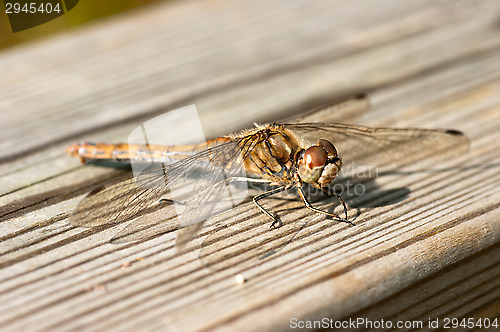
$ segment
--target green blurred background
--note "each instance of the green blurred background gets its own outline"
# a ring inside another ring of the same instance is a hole
[[[2,8],[2,13],[0,13],[0,49],[7,48],[25,42],[42,38],[59,33],[90,22],[96,20],[140,7],[148,6],[153,3],[167,0],[80,0],[77,6],[64,15],[51,21],[27,30],[14,33],[12,32],[8,18],[5,12],[4,2],[0,1]]]

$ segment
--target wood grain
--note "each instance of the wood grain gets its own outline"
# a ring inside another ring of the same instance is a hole
[[[367,2],[242,1],[191,1],[166,3],[108,20],[50,39],[0,52],[0,115],[0,325],[4,331],[133,330],[289,330],[291,319],[342,321],[362,317],[373,320],[420,321],[447,317],[499,317],[500,164],[500,3],[489,1],[413,1],[379,0]],[[351,227],[327,220],[307,210],[292,192],[264,201],[266,207],[282,215],[284,227],[270,231],[269,222],[250,200],[218,216],[180,253],[174,247],[175,230],[141,243],[108,243],[126,224],[91,229],[68,225],[68,215],[87,191],[127,176],[127,172],[80,164],[63,154],[65,146],[79,140],[116,142],[125,141],[130,130],[151,117],[196,102],[207,138],[239,130],[258,122],[275,121],[303,114],[307,109],[359,92],[369,92],[373,107],[358,122],[372,126],[451,128],[465,132],[471,142],[468,152],[443,159],[438,154],[365,181],[366,193],[344,195],[356,225]],[[237,273],[247,280],[242,286],[234,281]]]

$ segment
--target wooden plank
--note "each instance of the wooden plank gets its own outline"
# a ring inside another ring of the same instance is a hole
[[[437,318],[498,316],[498,272],[499,197],[500,73],[498,68],[500,39],[497,32],[497,3],[467,1],[436,4],[432,1],[403,2],[378,0],[370,9],[358,2],[293,3],[246,1],[227,3],[184,2],[164,5],[0,54],[2,98],[1,187],[0,325],[6,330],[194,330],[217,329],[287,330],[291,319],[307,320],[359,318],[426,321]],[[265,202],[266,207],[281,214],[286,225],[278,230],[269,230],[269,223],[250,201],[215,218],[183,252],[177,253],[174,246],[175,231],[139,244],[108,244],[109,239],[125,226],[121,225],[92,230],[70,226],[65,220],[80,198],[95,185],[124,176],[123,172],[83,165],[63,155],[64,146],[75,139],[124,141],[131,129],[141,122],[170,108],[196,102],[209,136],[224,134],[256,122],[280,119],[351,92],[370,90],[374,108],[361,119],[362,124],[453,128],[464,131],[472,141],[469,153],[444,160],[437,156],[377,178],[363,195],[345,195],[351,215],[358,214],[355,227],[333,223],[307,211],[292,193]],[[236,284],[233,277],[240,272],[247,280],[244,285]]]

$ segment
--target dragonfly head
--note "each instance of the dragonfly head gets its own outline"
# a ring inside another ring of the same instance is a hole
[[[320,139],[317,145],[313,145],[304,151],[304,149],[298,157],[298,174],[301,180],[311,185],[322,187],[329,185],[337,175],[342,165],[342,161],[339,157],[336,149],[332,143],[324,139]]]

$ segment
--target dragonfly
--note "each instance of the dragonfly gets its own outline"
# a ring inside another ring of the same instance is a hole
[[[216,212],[216,205],[226,190],[226,186],[234,182],[256,183],[269,185],[272,189],[260,193],[253,197],[253,203],[270,221],[270,227],[279,228],[282,224],[281,218],[261,205],[262,200],[286,190],[295,190],[307,209],[337,221],[353,225],[348,216],[348,207],[340,195],[328,189],[332,182],[341,175],[342,166],[347,164],[394,168],[437,155],[441,155],[467,150],[469,142],[466,136],[460,131],[449,129],[371,127],[337,122],[337,119],[357,117],[371,107],[367,95],[360,95],[344,101],[318,108],[301,117],[282,123],[258,124],[239,133],[219,137],[201,144],[172,146],[168,145],[134,144],[78,143],[69,146],[66,151],[69,155],[80,158],[82,162],[108,162],[131,163],[148,157],[156,166],[145,171],[141,175],[104,187],[97,188],[91,192],[78,204],[69,217],[69,222],[74,225],[92,227],[134,219],[144,210],[161,200],[174,187],[182,184],[187,174],[201,169],[202,174],[193,180],[194,184],[186,196],[183,218],[188,220],[181,225],[175,244],[183,245],[195,236],[205,221]],[[305,190],[306,185],[335,197],[342,209],[342,213],[335,213],[320,209],[312,204]],[[142,223],[138,219],[133,223]]]

